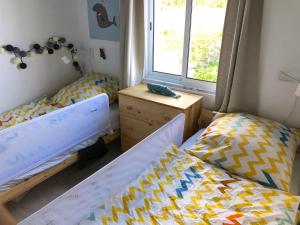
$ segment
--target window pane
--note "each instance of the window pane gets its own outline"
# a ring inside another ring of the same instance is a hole
[[[217,78],[222,37],[224,23],[226,10],[227,0],[194,0],[193,11],[192,15],[191,38],[190,43],[189,62],[188,73],[187,77],[190,78],[212,82],[216,82]]]
[[[185,20],[186,0],[154,0],[154,39],[153,70],[159,72],[180,75],[182,74],[182,64],[183,50],[184,34]]]

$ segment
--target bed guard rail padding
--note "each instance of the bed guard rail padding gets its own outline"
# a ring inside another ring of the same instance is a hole
[[[70,148],[88,139],[97,135],[101,136],[111,132],[109,113],[109,103],[107,94],[102,94],[92,98],[61,109],[42,116],[14,126],[10,128],[0,131],[0,186],[11,180],[33,169],[41,164],[58,155],[63,153]]]
[[[182,146],[185,117],[185,114],[180,114],[172,120],[126,152],[122,155],[64,194],[46,206],[23,221],[18,224],[21,225],[46,225],[50,224],[61,225],[72,225],[77,224],[89,213],[99,207],[113,195],[117,193],[132,181],[138,177],[144,170],[150,166],[153,161],[157,160],[166,148],[168,146],[173,145]]]

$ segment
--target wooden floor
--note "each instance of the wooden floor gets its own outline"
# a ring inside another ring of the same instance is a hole
[[[24,219],[41,208],[42,207],[56,198],[98,170],[117,157],[122,154],[121,149],[120,140],[118,139],[109,144],[108,143],[109,152],[105,156],[87,168],[79,171],[76,164],[64,170],[31,190],[19,199],[14,201],[9,202],[6,206],[18,222]]]

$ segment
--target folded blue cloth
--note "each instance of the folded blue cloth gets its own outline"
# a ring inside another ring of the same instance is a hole
[[[178,98],[182,96],[181,95],[172,90],[168,87],[163,85],[155,84],[148,83],[147,86],[149,91],[153,93],[162,95],[167,96]]]

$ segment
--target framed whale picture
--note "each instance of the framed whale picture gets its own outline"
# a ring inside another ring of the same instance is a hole
[[[119,0],[87,0],[88,6],[88,12],[89,30],[91,39],[95,39],[113,41],[120,41],[120,30],[119,7]]]

